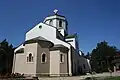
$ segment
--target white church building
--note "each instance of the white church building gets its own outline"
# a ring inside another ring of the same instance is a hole
[[[12,72],[15,73],[19,73],[27,75],[36,76],[69,76],[81,74],[90,71],[90,66],[88,62],[84,57],[80,55],[78,37],[78,35],[76,34],[69,35],[68,32],[68,23],[66,18],[64,17],[66,16],[59,15],[57,12],[57,10],[55,10],[53,15],[49,16],[46,17],[43,22],[41,22],[28,31],[25,36],[25,40],[21,45],[16,48],[14,52],[15,52],[14,57],[13,63],[13,67]]]

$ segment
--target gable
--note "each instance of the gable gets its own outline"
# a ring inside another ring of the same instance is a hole
[[[40,23],[26,33],[26,40],[29,40],[40,36],[47,39],[48,40],[52,40],[50,39],[56,38],[56,28],[53,27],[45,24],[44,23]],[[51,35],[52,35],[52,36],[51,37]]]

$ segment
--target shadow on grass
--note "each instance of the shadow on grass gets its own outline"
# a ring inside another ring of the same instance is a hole
[[[105,79],[103,80],[120,80],[120,77],[110,77]]]
[[[120,77],[88,77],[86,78],[84,79],[86,80],[120,80]]]

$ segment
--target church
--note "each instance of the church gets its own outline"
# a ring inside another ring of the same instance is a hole
[[[14,52],[13,66],[12,71],[14,73],[19,73],[31,76],[39,76],[37,77],[44,76],[71,76],[80,74],[85,73],[90,71],[90,65],[87,59],[85,59],[82,55],[81,57],[81,52],[79,49],[79,45],[78,36],[76,33],[71,35],[69,34],[68,33],[68,23],[66,17],[62,15],[58,14],[58,10],[55,9],[53,15],[50,15],[45,18],[43,22],[38,23],[37,25],[33,26],[33,28],[27,31],[25,37],[25,41],[16,48]]]

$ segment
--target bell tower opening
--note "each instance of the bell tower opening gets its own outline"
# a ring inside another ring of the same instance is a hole
[[[62,22],[63,21],[59,20],[59,27],[62,27]]]
[[[53,25],[53,21],[51,19],[49,23],[51,25]]]

